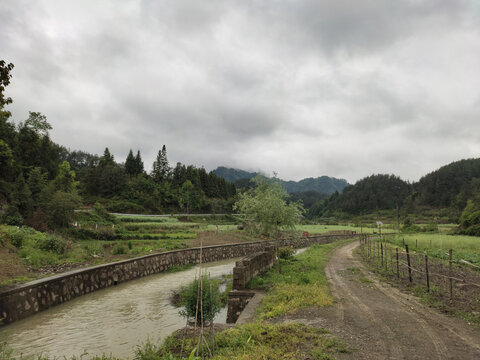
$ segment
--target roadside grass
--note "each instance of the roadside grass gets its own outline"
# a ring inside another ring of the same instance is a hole
[[[325,329],[311,327],[301,324],[280,324],[254,323],[239,326],[225,330],[216,334],[215,341],[215,354],[211,359],[221,360],[228,359],[299,359],[332,359],[336,353],[344,353],[349,351],[343,343],[330,335]],[[150,360],[163,359],[178,359],[182,348],[182,334],[178,332],[168,337],[161,348],[151,344],[144,345],[143,349],[150,348]],[[189,354],[193,353],[196,345],[196,337],[188,335],[183,343],[183,358],[187,358]],[[210,343],[210,335],[206,334],[207,342]]]
[[[281,274],[278,263],[271,269],[260,276],[256,277],[250,282],[249,287],[253,289],[268,289],[267,293],[257,311],[256,315],[258,319],[263,320],[281,316],[309,306],[328,306],[333,304],[333,300],[324,271],[325,266],[329,258],[330,252],[336,248],[352,241],[350,238],[344,240],[322,245],[313,245],[306,251],[291,260],[282,260],[281,267]]]

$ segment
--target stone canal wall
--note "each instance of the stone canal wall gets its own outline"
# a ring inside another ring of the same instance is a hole
[[[246,257],[239,261],[237,261],[233,270],[233,283],[232,290],[243,290],[252,278],[264,272],[273,266],[275,259],[275,246],[267,246],[263,252],[259,252]]]
[[[265,247],[272,246],[291,246],[299,248],[308,246],[315,243],[326,243],[352,236],[353,235],[327,235],[329,236],[307,237],[299,239],[284,239],[277,241],[263,241],[204,247],[179,250],[156,254],[152,254],[122,261],[73,271],[34,281],[0,292],[0,323],[5,324],[13,322],[85,294],[130,280],[165,271],[171,267],[199,263],[201,253],[203,262],[209,262],[249,255],[257,252],[264,251]]]

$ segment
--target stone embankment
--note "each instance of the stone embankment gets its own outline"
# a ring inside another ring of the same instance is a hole
[[[130,280],[166,271],[173,266],[181,266],[198,263],[202,257],[202,262],[209,262],[244,256],[264,251],[267,246],[292,246],[297,248],[306,247],[316,243],[326,243],[354,235],[354,233],[347,233],[343,235],[332,235],[313,237],[306,237],[299,239],[284,239],[276,241],[265,241],[251,242],[186,249],[144,256],[136,258],[73,271],[34,281],[0,292],[0,323],[5,324],[13,322],[85,294]]]

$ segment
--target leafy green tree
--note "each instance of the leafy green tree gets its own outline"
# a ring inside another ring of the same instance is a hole
[[[287,204],[288,195],[278,182],[273,179],[268,179],[260,174],[251,180],[255,183],[256,187],[240,195],[240,199],[234,204],[234,209],[244,214],[245,218],[249,221],[253,221],[253,226],[249,227],[255,232],[267,235],[277,235],[280,230],[293,230],[303,211],[303,207],[300,202],[293,202]]]
[[[202,206],[204,195],[202,191],[194,186],[190,180],[186,180],[182,185],[179,191],[179,204],[182,209],[186,209],[186,213],[189,214],[191,210],[195,210],[200,208]]]
[[[12,195],[12,199],[11,203],[15,206],[23,217],[26,218],[32,214],[33,208],[33,202],[31,192],[24,178],[23,173],[20,173],[16,180],[14,185],[14,189]]]
[[[55,191],[61,191],[67,193],[76,193],[76,188],[77,190],[78,183],[75,179],[75,172],[70,169],[70,164],[66,161],[65,161],[59,165],[57,177],[53,181]]]
[[[35,204],[39,202],[40,195],[47,185],[47,176],[40,167],[36,167],[30,171],[27,182],[31,192],[32,198]]]
[[[14,162],[13,159],[13,154],[11,149],[9,145],[4,141],[0,139],[0,178],[5,179],[3,178],[8,178],[13,169]]]
[[[460,220],[460,233],[468,235],[480,236],[480,193],[471,199],[467,201],[467,204],[461,215]]]
[[[48,123],[46,116],[38,112],[29,112],[29,118],[24,122],[23,126],[32,130],[37,134],[40,135],[47,135],[49,130],[52,130],[52,126]]]
[[[70,193],[61,191],[57,191],[51,198],[46,207],[46,214],[50,227],[54,228],[61,227],[67,227],[73,222],[75,218],[75,214],[74,210],[81,205],[81,198],[75,193]]]
[[[151,175],[155,182],[160,183],[168,180],[170,177],[171,168],[170,168],[167,157],[167,152],[164,144],[162,148],[158,153],[156,159],[153,164],[153,169]]]
[[[12,77],[10,73],[14,66],[12,63],[7,64],[4,60],[0,60],[0,111],[7,119],[10,115],[10,112],[3,110],[4,106],[12,103],[12,99],[9,97],[5,97],[4,93],[5,87],[9,85],[11,77]]]

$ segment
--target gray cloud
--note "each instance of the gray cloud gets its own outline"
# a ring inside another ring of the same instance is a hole
[[[15,101],[10,107],[16,121],[25,120],[29,110],[44,112],[53,126],[52,139],[68,147],[101,153],[107,145],[121,162],[130,148],[140,149],[148,169],[162,144],[166,144],[171,162],[181,161],[212,169],[219,165],[277,173],[287,179],[326,175],[346,178],[352,182],[371,173],[395,173],[411,181],[455,159],[479,156],[480,124],[480,68],[480,7],[469,1],[365,1],[356,7],[351,1],[206,1],[84,1],[46,0],[34,2],[6,0],[0,4],[0,25],[2,58],[15,64],[12,82],[7,91]]]

